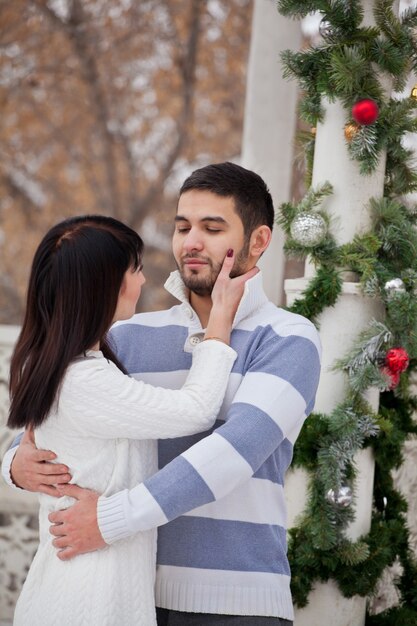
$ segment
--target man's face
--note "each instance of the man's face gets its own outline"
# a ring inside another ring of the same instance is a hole
[[[191,190],[180,195],[177,214],[175,220],[175,231],[173,237],[173,253],[182,278],[186,286],[197,295],[203,296],[210,295],[228,249],[233,248],[235,255],[235,261],[232,276],[240,275],[249,269],[248,264],[248,246],[245,242],[243,225],[241,219],[235,211],[233,199],[219,196],[209,191]]]

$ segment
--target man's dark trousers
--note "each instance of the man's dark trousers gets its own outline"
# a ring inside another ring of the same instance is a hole
[[[157,608],[157,622],[158,626],[292,626],[293,622],[291,621],[276,617],[248,616],[240,616],[208,614],[183,612]]]

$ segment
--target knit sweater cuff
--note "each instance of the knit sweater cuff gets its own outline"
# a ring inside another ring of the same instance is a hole
[[[97,506],[97,518],[99,529],[105,542],[111,544],[121,539],[129,537],[132,533],[128,528],[126,523],[125,504],[127,496],[127,489],[108,497],[100,497]]]
[[[11,474],[11,467],[15,454],[17,450],[17,446],[12,448],[11,448],[5,453],[2,464],[1,469],[2,475],[6,483],[11,487],[17,490],[21,490],[21,488],[16,485],[13,481]]]

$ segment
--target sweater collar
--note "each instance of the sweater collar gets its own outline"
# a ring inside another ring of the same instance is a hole
[[[247,281],[244,288],[244,293],[238,307],[233,323],[233,328],[237,326],[241,321],[249,316],[269,300],[268,299],[263,289],[262,273],[260,270],[256,275]],[[170,274],[164,286],[168,292],[181,302],[189,307],[189,289],[185,286],[177,269]]]

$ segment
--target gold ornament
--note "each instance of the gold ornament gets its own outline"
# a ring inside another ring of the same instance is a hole
[[[352,123],[345,125],[344,132],[346,140],[350,143],[357,133],[359,129],[357,125]]]
[[[415,85],[412,89],[410,97],[417,100],[417,85]]]
[[[311,129],[311,133],[314,137],[316,134],[316,127],[312,127]]]

